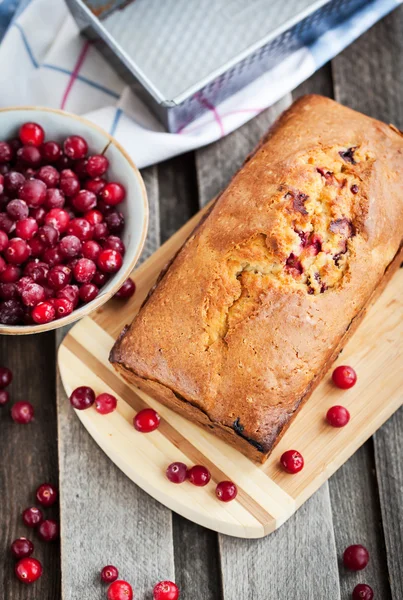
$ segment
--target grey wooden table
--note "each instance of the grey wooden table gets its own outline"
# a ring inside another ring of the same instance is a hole
[[[208,531],[170,512],[138,488],[111,463],[72,414],[56,372],[56,348],[62,336],[53,332],[33,337],[0,339],[0,363],[10,366],[16,375],[10,391],[14,399],[28,398],[35,405],[37,418],[29,427],[20,427],[11,422],[7,410],[0,411],[0,488],[3,497],[0,506],[0,597],[9,600],[93,600],[105,598],[105,590],[99,583],[99,569],[109,562],[119,567],[121,576],[132,582],[138,600],[150,600],[153,584],[161,579],[177,580],[183,600],[348,600],[356,583],[366,581],[374,588],[376,600],[403,600],[402,540],[403,536],[403,411],[396,413],[281,529],[265,539],[251,541],[234,539]],[[403,128],[403,6],[382,21],[290,95],[233,134],[208,147],[143,171],[153,214],[144,258],[181,226],[191,215],[223,188],[279,112],[300,94],[315,92],[330,96],[349,106]],[[33,502],[33,490],[45,479],[60,484],[61,545],[38,546],[36,554],[44,563],[44,577],[33,586],[23,586],[12,576],[12,562],[6,551],[13,538],[26,534],[20,518],[21,511]],[[346,573],[339,562],[343,549],[351,543],[363,543],[371,553],[370,564],[362,574]]]

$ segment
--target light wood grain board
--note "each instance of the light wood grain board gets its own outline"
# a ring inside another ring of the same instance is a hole
[[[305,406],[301,410],[265,465],[257,465],[223,442],[170,410],[120,378],[107,360],[113,342],[125,324],[130,322],[160,271],[181,245],[202,215],[201,211],[144,263],[133,275],[137,288],[135,296],[125,304],[114,299],[91,317],[87,317],[70,330],[59,350],[59,367],[67,395],[78,385],[90,385],[97,393],[108,391],[119,397],[118,410],[107,416],[100,416],[94,408],[76,413],[83,424],[108,456],[134,481],[151,495],[173,510],[202,525],[228,535],[251,538],[261,537],[275,530],[328,479],[332,473],[402,405],[403,373],[401,366],[403,331],[403,302],[400,292],[403,281],[403,271],[397,273],[381,297],[371,309],[357,332],[349,342],[336,364],[351,364],[358,372],[358,384],[346,393],[331,385],[329,376],[325,377]],[[205,464],[211,470],[213,482],[231,478],[240,489],[236,501],[226,504],[216,501],[213,483],[202,490],[187,483],[181,486],[172,485],[164,475],[165,467],[174,460]],[[136,412],[147,405],[156,408],[163,419],[160,428],[151,435],[141,435],[133,429],[132,420]],[[301,450],[307,466],[297,475],[287,475],[279,466],[279,456],[290,447]],[[348,426],[342,429],[330,428],[323,419],[329,406],[341,403],[350,410],[352,417]]]

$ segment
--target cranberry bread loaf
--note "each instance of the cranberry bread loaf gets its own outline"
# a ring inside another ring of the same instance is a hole
[[[112,350],[110,360],[121,374],[141,389],[188,418],[209,429],[255,460],[264,461],[298,410],[329,367],[363,315],[366,307],[397,267],[403,232],[403,138],[398,130],[319,96],[305,96],[284,113],[216,202],[208,216],[192,234],[150,294],[131,326],[124,330]]]

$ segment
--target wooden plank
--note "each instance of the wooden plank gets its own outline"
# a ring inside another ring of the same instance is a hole
[[[0,511],[0,545],[2,557],[2,572],[0,597],[9,600],[35,600],[42,598],[53,600],[60,600],[60,567],[59,544],[48,544],[40,542],[34,532],[23,525],[21,518],[22,511],[29,506],[35,505],[35,490],[42,483],[47,481],[58,485],[56,426],[56,404],[54,400],[55,370],[54,332],[39,335],[6,337],[0,337],[0,364],[12,369],[14,378],[9,390],[11,398],[10,403],[0,409],[0,489],[2,493],[2,507]],[[25,536],[32,540],[35,547],[34,556],[42,562],[44,569],[43,576],[32,586],[25,586],[16,579],[13,571],[15,562],[10,556],[9,547],[14,538]],[[20,425],[13,422],[10,416],[10,409],[13,403],[19,400],[28,400],[33,404],[35,411],[35,420],[27,425]],[[47,518],[58,518],[58,505],[45,510]]]
[[[58,379],[58,410],[59,456],[61,496],[63,600],[75,600],[79,598],[97,598],[104,597],[98,574],[105,564],[113,564],[117,566],[122,577],[132,582],[136,597],[148,597],[154,584],[161,579],[174,579],[173,541],[171,513],[130,481],[103,453],[81,425],[73,413]],[[158,186],[156,167],[143,171],[150,203],[150,228],[144,255],[150,254],[159,244]]]
[[[340,597],[335,545],[327,483],[281,528],[269,537],[255,541],[234,539],[219,535],[219,545],[221,560],[223,595],[226,600],[231,600],[235,597],[259,600],[266,600],[269,596],[275,598],[295,598],[298,589],[298,597],[303,598],[311,597],[313,588],[316,597],[338,600]],[[237,131],[215,144],[196,152],[196,158],[201,206],[205,204],[225,186],[278,114],[288,106],[291,99],[288,95],[274,107],[266,111]],[[321,565],[326,565],[327,577],[321,577]],[[309,552],[305,552],[304,548],[309,548]]]

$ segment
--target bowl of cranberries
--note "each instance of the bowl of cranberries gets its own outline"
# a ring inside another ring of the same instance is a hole
[[[148,206],[145,188],[137,168],[116,140],[97,126],[80,117],[61,111],[44,108],[0,109],[0,334],[24,334],[40,332],[69,324],[98,308],[121,289],[139,258],[146,237],[148,221]]]

